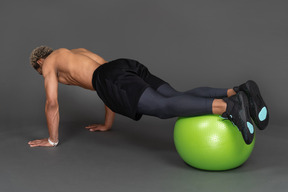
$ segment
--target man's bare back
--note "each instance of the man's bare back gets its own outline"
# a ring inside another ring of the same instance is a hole
[[[48,129],[50,137],[45,139],[35,140],[27,143],[31,146],[29,147],[46,146],[50,147],[58,144],[59,113],[58,94],[58,83],[78,86],[90,90],[94,90],[92,83],[92,77],[95,70],[101,65],[107,62],[100,56],[83,48],[74,49],[70,50],[63,48],[55,50],[51,50],[47,47],[42,46],[35,49],[35,50],[46,51],[47,57],[42,58],[32,59],[33,66],[44,78],[44,83],[46,94],[45,112],[47,121]],[[92,131],[106,131],[110,129],[114,119],[115,113],[105,105],[105,124],[94,124],[84,127]],[[36,56],[38,53],[31,52]]]
[[[93,90],[92,81],[92,76],[94,71],[102,64],[107,62],[103,58],[93,53],[86,49],[81,48],[69,50],[64,48],[61,48],[52,52],[46,59],[43,65],[43,69],[45,69],[47,63],[50,65],[54,65],[53,68],[58,78],[58,82],[63,84],[79,86],[86,89]]]

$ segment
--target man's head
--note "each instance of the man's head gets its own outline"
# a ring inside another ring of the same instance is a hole
[[[35,48],[32,52],[30,56],[30,62],[31,64],[37,72],[41,75],[42,75],[42,66],[44,59],[46,59],[53,51],[53,49],[49,47],[45,46],[42,46]]]

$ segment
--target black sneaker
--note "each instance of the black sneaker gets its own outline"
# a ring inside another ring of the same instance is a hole
[[[225,111],[222,115],[223,118],[228,118],[239,130],[242,134],[244,140],[246,144],[251,144],[253,140],[254,136],[254,128],[252,120],[250,116],[248,99],[245,93],[241,91],[240,91],[235,95],[230,97],[226,97],[222,99],[227,103],[226,113]]]
[[[248,96],[249,106],[249,110],[251,117],[252,118],[254,122],[260,130],[264,130],[267,126],[269,121],[269,116],[268,109],[262,97],[261,96],[259,88],[255,81],[250,80],[245,83],[235,87],[233,89],[235,92],[244,91],[247,96]]]

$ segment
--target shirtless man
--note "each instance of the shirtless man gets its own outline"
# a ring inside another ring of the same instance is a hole
[[[64,48],[54,50],[46,46],[40,46],[33,50],[30,57],[31,63],[40,75],[43,75],[46,94],[46,98],[45,111],[49,133],[49,138],[31,141],[27,142],[31,147],[44,146],[52,147],[58,144],[59,111],[58,98],[58,82],[63,84],[78,86],[90,90],[95,91],[105,104],[105,123],[92,125],[85,127],[91,131],[106,131],[111,128],[114,120],[115,112],[123,115],[137,121],[141,118],[143,114],[165,119],[180,116],[191,116],[207,114],[218,114],[232,121],[241,132],[244,140],[248,144],[252,143],[254,135],[254,128],[252,119],[259,129],[263,130],[268,124],[269,117],[268,110],[260,94],[259,88],[254,81],[250,81],[230,89],[222,89],[206,87],[201,87],[183,92],[176,91],[170,84],[150,73],[146,66],[133,59],[119,59],[108,62],[98,55],[86,49],[82,48],[69,50]]]
[[[39,74],[43,75],[44,80],[44,84],[46,92],[46,99],[45,110],[47,121],[50,138],[51,142],[58,143],[59,110],[58,99],[58,82],[63,84],[70,85],[74,85],[79,86],[83,88],[95,91],[91,83],[92,81],[92,75],[96,68],[103,64],[107,62],[102,57],[87,50],[82,48],[69,50],[64,48],[59,49],[54,51],[50,48],[41,46],[38,50],[37,54],[35,49],[31,56],[31,60],[36,59],[35,55],[39,54],[40,58],[36,61],[40,66],[35,66]],[[85,127],[92,131],[106,131],[110,129],[112,125],[114,119],[115,113],[112,111],[105,105],[106,114],[105,115],[105,124],[96,124]],[[52,146],[48,141],[48,139],[38,140],[30,141],[29,144],[31,147],[42,146]],[[45,58],[44,55],[49,53],[49,57]],[[41,59],[41,54],[43,55]]]

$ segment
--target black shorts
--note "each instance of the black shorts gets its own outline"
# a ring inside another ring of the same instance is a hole
[[[166,82],[150,73],[147,67],[137,61],[132,59],[121,58],[106,63],[100,66],[94,71],[92,79],[92,84],[98,95],[105,105],[115,112],[131,118],[132,119],[137,121],[140,120],[143,114],[137,113],[137,107],[140,97],[144,91],[147,87],[151,87],[156,90],[160,86]]]

